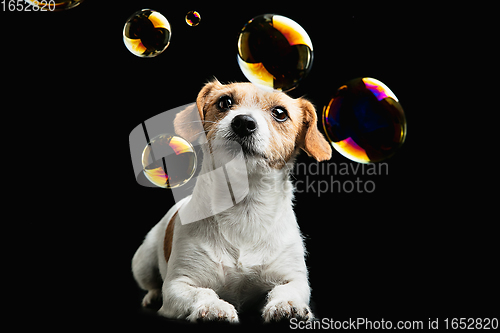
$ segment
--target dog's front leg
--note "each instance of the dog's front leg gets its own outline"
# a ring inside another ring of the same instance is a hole
[[[314,318],[314,317],[308,305],[310,294],[310,289],[306,276],[293,280],[285,284],[276,286],[269,292],[267,297],[268,301],[263,310],[262,316],[266,322],[295,318],[306,321]]]
[[[193,322],[199,320],[213,320],[226,321],[234,323],[238,322],[238,317],[237,312],[233,305],[219,298],[215,291],[209,288],[197,287],[190,283],[185,281],[177,281],[165,281],[163,288],[163,306],[159,309],[159,314],[171,318],[186,319]]]

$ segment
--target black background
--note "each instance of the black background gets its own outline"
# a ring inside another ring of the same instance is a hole
[[[246,81],[236,62],[236,43],[240,29],[251,17],[271,12],[294,19],[307,31],[314,45],[314,63],[310,73],[290,95],[294,97],[305,96],[316,105],[319,117],[334,90],[352,78],[366,76],[380,79],[397,95],[406,113],[409,131],[403,148],[388,162],[388,175],[358,177],[376,182],[374,193],[297,193],[295,211],[306,241],[315,316],[342,320],[364,316],[372,320],[424,320],[449,317],[488,317],[498,313],[498,241],[493,229],[496,218],[488,214],[487,181],[479,180],[473,132],[459,133],[458,128],[473,127],[464,116],[469,112],[464,104],[471,97],[460,87],[478,62],[469,63],[463,55],[478,42],[468,28],[477,17],[466,10],[400,2],[396,6],[378,2],[370,4],[335,2],[244,2],[96,1],[88,0],[75,9],[57,13],[3,12],[1,26],[4,40],[2,51],[7,130],[13,127],[17,134],[10,137],[18,148],[8,149],[11,160],[25,161],[28,153],[33,163],[28,174],[16,179],[20,202],[33,202],[35,217],[26,218],[32,246],[28,280],[40,281],[42,275],[50,284],[38,289],[47,292],[34,303],[57,314],[69,309],[68,319],[97,325],[97,318],[104,327],[165,327],[181,325],[140,310],[141,293],[133,279],[130,266],[132,256],[146,234],[174,203],[168,190],[142,187],[136,183],[129,152],[128,136],[132,129],[143,121],[166,110],[194,101],[203,84],[215,76],[221,82]],[[153,59],[137,58],[126,49],[121,38],[124,23],[132,13],[145,7],[164,13],[172,27],[171,43],[164,53]],[[199,27],[189,27],[183,19],[188,10],[198,10],[202,19]],[[353,163],[334,151],[331,163]],[[341,181],[356,180],[358,175],[338,177]],[[303,153],[297,161],[307,163],[313,162]],[[25,189],[27,178],[34,177],[34,184]],[[310,180],[331,179],[311,175]],[[51,315],[44,320],[52,325]]]

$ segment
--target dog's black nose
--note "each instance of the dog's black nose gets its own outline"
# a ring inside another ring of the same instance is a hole
[[[250,116],[246,115],[236,115],[238,116],[234,117],[231,123],[231,126],[234,132],[240,137],[248,136],[249,135],[257,129],[257,124],[255,120],[255,119]]]

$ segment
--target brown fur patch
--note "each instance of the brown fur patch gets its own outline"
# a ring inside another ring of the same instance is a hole
[[[174,126],[176,134],[193,143],[203,132],[202,121],[202,114],[198,110],[196,105],[192,105],[177,114],[174,120]]]
[[[273,119],[269,110],[269,114],[267,120],[269,129],[271,133],[271,141],[266,153],[269,165],[273,168],[280,169],[289,161],[291,157],[297,153],[296,146],[296,137],[298,136],[302,123],[302,111],[298,105],[297,101],[282,93],[274,93],[270,99],[272,104],[269,108],[271,111],[274,106],[279,106],[283,107],[288,111],[289,119],[283,122],[278,122]]]
[[[172,247],[174,229],[175,223],[175,219],[177,215],[178,211],[176,211],[170,220],[166,229],[164,241],[164,254],[166,262],[168,262],[171,253]]]
[[[330,145],[319,131],[317,125],[317,118],[314,106],[308,101],[304,99],[299,99],[300,102],[305,113],[303,118],[304,120],[303,132],[300,136],[301,140],[304,140],[298,145],[309,155],[319,161],[330,160],[332,152]]]

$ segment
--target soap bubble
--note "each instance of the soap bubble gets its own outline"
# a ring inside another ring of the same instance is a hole
[[[27,2],[31,4],[39,10],[46,11],[59,11],[63,10],[70,9],[77,6],[82,2],[85,0],[50,0],[52,1],[46,0],[42,1],[30,0],[26,0]]]
[[[196,26],[200,23],[201,19],[201,18],[200,14],[196,11],[190,11],[186,14],[185,18],[186,22],[189,26]]]
[[[361,163],[379,162],[392,156],[403,145],[406,135],[406,121],[404,112],[396,96],[385,84],[378,80],[371,78],[365,77],[352,80],[340,87],[323,111],[323,125],[328,138],[334,148],[344,156],[354,161]]]
[[[167,19],[161,13],[148,9],[144,9],[136,12],[126,21],[123,31],[123,40],[128,50],[133,54],[140,57],[154,57],[160,54],[166,49],[170,42],[171,34],[171,28]]]
[[[313,60],[313,48],[311,40],[305,30],[293,20],[283,16],[271,14],[264,14],[251,19],[243,28],[238,38],[238,54],[237,59],[241,70],[248,80],[262,88],[268,90],[288,91],[296,87],[301,80],[307,75],[311,68]]]
[[[147,179],[157,186],[165,188],[175,188],[183,185],[189,181],[195,172],[197,158],[193,146],[187,141],[179,136],[166,133],[157,136],[152,139],[145,148],[142,155],[142,161],[143,171]]]

